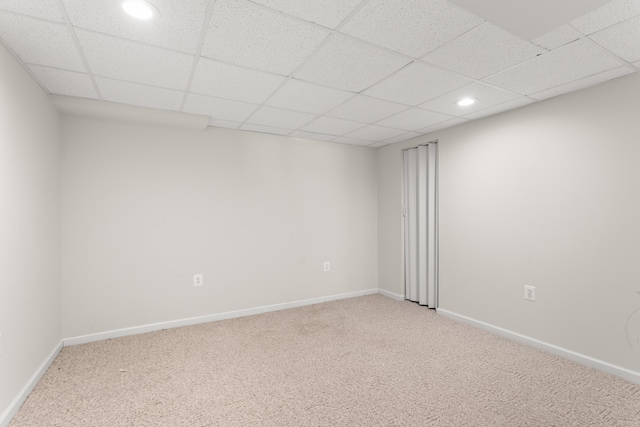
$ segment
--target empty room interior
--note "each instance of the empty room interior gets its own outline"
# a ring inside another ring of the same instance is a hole
[[[0,0],[0,426],[640,426],[640,0],[486,0]]]

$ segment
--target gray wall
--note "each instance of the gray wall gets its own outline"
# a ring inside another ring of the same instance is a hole
[[[440,305],[444,309],[629,369],[640,372],[640,313],[631,314],[640,307],[640,82],[640,76],[631,76],[599,86],[442,131],[407,142],[379,148],[379,264],[380,288],[402,295],[401,149],[434,139],[440,140]],[[537,301],[532,303],[523,299],[523,285],[536,285]]]
[[[330,295],[377,288],[377,161],[375,149],[215,128],[198,131],[67,117],[63,121],[62,201],[63,261],[63,330],[66,337]],[[204,273],[204,287],[193,287],[192,275]],[[323,273],[323,261],[331,261],[331,272]]]
[[[10,53],[0,43],[0,328],[2,351],[0,358],[0,415],[4,412],[39,366],[61,340],[60,302],[61,298],[60,268],[59,141],[60,137],[59,116],[49,104],[45,93],[31,78]]]

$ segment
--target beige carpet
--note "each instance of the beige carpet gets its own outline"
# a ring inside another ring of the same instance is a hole
[[[157,332],[64,348],[14,419],[11,426],[430,426],[640,426],[640,386],[463,324],[455,322],[409,302],[399,302],[377,295],[373,295],[249,317]]]

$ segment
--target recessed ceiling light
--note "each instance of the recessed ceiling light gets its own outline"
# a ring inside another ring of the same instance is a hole
[[[153,18],[160,14],[157,8],[148,2],[144,0],[127,0],[122,3],[123,9],[130,15],[138,19],[144,20],[148,20]]]
[[[457,105],[460,106],[464,107],[465,106],[469,106],[475,103],[477,100],[478,99],[474,98],[466,97],[468,98],[464,98],[456,102]]]

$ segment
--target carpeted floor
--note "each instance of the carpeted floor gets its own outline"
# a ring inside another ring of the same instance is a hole
[[[640,386],[472,327],[449,320],[415,304],[373,295],[243,318],[169,330],[64,348],[11,423],[11,427],[36,426],[280,426],[640,426]]]

